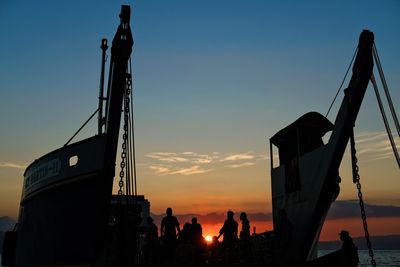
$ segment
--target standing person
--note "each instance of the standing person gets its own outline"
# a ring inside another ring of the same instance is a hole
[[[242,212],[240,215],[240,219],[242,223],[242,228],[240,234],[240,246],[242,254],[243,260],[245,262],[249,262],[250,260],[250,253],[251,249],[250,245],[250,221],[248,220],[246,212]]]
[[[192,221],[191,228],[191,242],[194,248],[195,264],[195,266],[198,266],[204,262],[203,253],[204,255],[205,250],[205,246],[204,239],[202,235],[202,228],[201,224],[199,224],[196,217],[193,217],[191,221]]]
[[[146,230],[146,235],[145,242],[146,240],[145,247],[146,245],[145,255],[146,263],[151,265],[152,264],[158,261],[158,229],[157,225],[154,224],[154,220],[150,215],[147,219],[148,226]]]
[[[233,219],[234,215],[233,211],[228,211],[227,214],[227,218],[224,223],[223,227],[220,229],[218,238],[222,235],[223,235],[222,248],[226,257],[229,262],[230,260],[235,243],[237,240],[238,227],[238,223]]]
[[[179,223],[176,217],[172,215],[172,208],[167,208],[166,211],[166,216],[162,219],[161,224],[161,237],[163,240],[163,245],[164,255],[168,260],[169,264],[171,264],[173,260],[174,253],[177,242],[177,236],[180,232],[180,228]]]
[[[195,217],[193,217],[191,221],[192,221],[191,230],[191,236],[192,244],[196,247],[198,248],[202,246],[203,244],[202,227],[200,223],[199,225],[197,218]]]

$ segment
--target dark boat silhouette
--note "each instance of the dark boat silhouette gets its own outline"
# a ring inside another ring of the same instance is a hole
[[[129,25],[130,8],[124,5],[120,16],[121,22],[112,43],[109,82],[105,120],[105,129],[103,134],[101,125],[98,135],[58,149],[41,157],[28,166],[25,172],[16,237],[15,258],[15,266],[100,266],[106,248],[111,199],[123,99],[129,78],[127,74],[128,64],[132,49],[133,40]],[[324,221],[331,205],[338,195],[340,190],[339,168],[368,84],[372,74],[373,64],[372,51],[374,36],[372,32],[365,30],[360,34],[358,50],[353,68],[353,74],[334,124],[317,112],[309,112],[270,138],[271,156],[271,173],[273,217],[274,231],[265,235],[271,240],[268,259],[262,262],[277,266],[329,266],[340,266],[347,261],[340,251],[316,260],[317,244]],[[279,148],[279,166],[274,167],[272,146]],[[329,141],[325,145],[321,139],[326,133],[332,131]]]
[[[98,135],[60,148],[41,157],[28,166],[24,174],[24,180],[16,235],[15,266],[91,266],[98,261],[105,248],[114,175],[122,106],[126,85],[129,78],[127,74],[128,62],[132,51],[133,41],[129,23],[130,19],[130,6],[122,6],[120,17],[121,21],[112,43],[111,54],[109,84],[107,96],[104,132],[100,131]],[[107,48],[107,41],[103,40],[102,47]]]

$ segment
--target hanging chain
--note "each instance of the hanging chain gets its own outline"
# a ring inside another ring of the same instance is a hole
[[[119,188],[118,192],[119,200],[123,199],[122,198],[124,185],[125,169],[126,165],[127,147],[128,132],[129,112],[129,104],[130,98],[129,100],[130,90],[131,80],[131,76],[128,72],[127,77],[127,79],[124,90],[124,116],[123,137],[120,168],[121,168],[119,175],[120,178],[119,183]]]
[[[352,167],[353,173],[353,183],[355,183],[358,191],[359,204],[360,206],[361,214],[366,241],[369,252],[369,255],[371,259],[371,265],[375,267],[376,266],[376,262],[374,258],[374,254],[370,240],[370,237],[368,229],[367,221],[364,204],[362,191],[361,190],[361,185],[360,181],[359,168],[357,164],[358,161],[356,155],[356,150],[355,146],[354,133],[353,128],[350,136],[351,148]]]

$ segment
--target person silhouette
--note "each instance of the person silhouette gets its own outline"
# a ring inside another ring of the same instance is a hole
[[[157,262],[158,256],[158,228],[156,224],[154,224],[154,219],[150,216],[146,219],[148,226],[145,233],[146,234],[145,239],[145,259],[147,264],[151,264]]]
[[[191,228],[191,242],[194,248],[195,264],[195,266],[197,266],[204,262],[204,260],[205,260],[203,256],[205,252],[205,242],[202,233],[202,227],[200,223],[199,225],[197,218],[193,217],[191,221],[192,221]]]
[[[238,227],[238,223],[234,220],[234,212],[229,210],[227,213],[227,218],[224,223],[223,227],[220,229],[218,238],[216,239],[219,239],[221,235],[223,235],[222,248],[223,251],[229,262],[232,252],[232,251],[237,240]]]
[[[180,231],[180,226],[178,220],[175,216],[172,216],[172,208],[167,208],[166,211],[166,216],[162,219],[161,224],[161,237],[163,241],[163,245],[164,255],[167,259],[170,264],[172,263],[176,245],[177,245],[177,235],[179,235]]]
[[[191,236],[192,244],[196,247],[201,247],[203,243],[202,228],[201,224],[199,224],[197,218],[195,217],[193,217],[191,221],[192,221],[191,228]]]
[[[340,239],[342,242],[343,240],[342,249],[342,250],[349,264],[349,266],[358,266],[359,261],[358,254],[358,249],[353,242],[348,231],[344,230],[343,230],[339,233]]]
[[[248,220],[246,212],[242,212],[240,215],[240,219],[242,223],[242,228],[240,234],[240,246],[242,254],[243,260],[245,262],[249,262],[250,260],[250,253],[251,249],[250,245],[250,221]]]

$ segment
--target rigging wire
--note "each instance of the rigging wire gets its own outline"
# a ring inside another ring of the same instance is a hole
[[[94,116],[99,110],[99,109],[98,107],[95,111],[83,124],[75,133],[64,145],[64,147],[68,145],[77,134],[81,131]]]
[[[348,67],[344,77],[336,94],[325,116],[326,117],[328,116],[331,109],[333,105],[336,100],[339,93],[340,92],[345,81],[349,71],[352,65],[358,50],[358,47],[357,47],[352,58],[350,63]]]
[[[400,126],[398,118],[396,113],[394,107],[389,91],[384,74],[380,60],[375,43],[373,45],[373,54],[377,67],[381,80],[384,90],[388,103],[392,116],[395,125],[397,130],[398,135],[400,138]]]
[[[388,136],[389,139],[394,153],[397,163],[400,169],[400,159],[394,139],[389,125],[381,99],[376,82],[376,81],[373,74],[372,73],[371,79],[377,99],[380,110],[385,126]]]
[[[130,103],[131,107],[130,106],[131,114],[131,121],[130,119],[131,127],[131,131],[132,149],[133,169],[134,189],[134,195],[137,196],[137,177],[136,166],[135,139],[135,134],[134,129],[135,131],[134,122],[134,107],[133,103],[134,97],[133,99],[133,94],[132,75],[131,78],[131,90],[132,98]],[[131,59],[129,59],[129,66],[132,74],[132,68]]]

